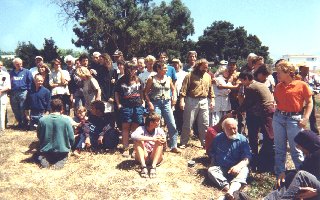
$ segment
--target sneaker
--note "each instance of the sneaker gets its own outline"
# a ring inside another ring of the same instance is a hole
[[[51,165],[50,164],[44,156],[39,156],[38,159],[40,162],[41,167],[43,168],[47,168]]]
[[[180,145],[179,147],[180,149],[184,149],[188,146],[184,145]]]

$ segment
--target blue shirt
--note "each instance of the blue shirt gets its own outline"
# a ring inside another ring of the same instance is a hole
[[[26,110],[31,110],[31,112],[45,112],[50,110],[50,106],[51,92],[46,88],[42,86],[41,86],[37,92],[35,89],[35,88],[28,92],[26,103]]]
[[[176,72],[174,68],[175,67],[173,67],[169,65],[168,64],[167,69],[166,75],[169,76],[172,80],[174,83],[177,79]]]
[[[232,140],[228,138],[227,138],[226,134],[222,132],[217,135],[212,144],[212,148],[210,154],[212,159],[213,157],[214,161],[214,165],[224,167],[228,169],[233,166],[237,164],[244,159],[247,158],[250,160],[252,155],[250,149],[249,144],[246,138],[246,137],[241,134],[237,133],[236,139]]]
[[[31,85],[33,81],[33,78],[31,73],[28,69],[22,68],[17,72],[16,73],[15,69],[11,70],[10,73],[11,85],[11,89],[12,91],[21,90],[29,90],[31,89]]]

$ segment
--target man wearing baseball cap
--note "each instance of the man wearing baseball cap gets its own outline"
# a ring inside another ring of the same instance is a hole
[[[38,55],[38,56],[35,57],[35,62],[36,66],[31,68],[29,71],[31,72],[32,76],[33,77],[40,72],[37,70],[44,64],[44,60],[43,57]]]

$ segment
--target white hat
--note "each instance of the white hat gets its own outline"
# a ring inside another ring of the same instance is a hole
[[[225,60],[221,60],[219,63],[221,64],[219,65],[227,65],[228,63],[229,62]]]
[[[39,59],[43,60],[43,57],[41,56],[36,56],[35,59]]]
[[[98,57],[102,54],[99,52],[93,52],[93,56],[96,57]]]

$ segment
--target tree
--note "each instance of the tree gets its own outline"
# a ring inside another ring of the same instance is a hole
[[[78,38],[71,41],[78,47],[83,47],[90,52],[95,51],[113,53],[116,49],[120,49],[126,56],[139,55],[154,54],[160,51],[168,50],[172,52],[175,50],[179,52],[183,46],[183,43],[189,35],[194,33],[193,20],[190,16],[190,12],[186,6],[179,0],[174,0],[168,5],[163,1],[159,7],[154,4],[150,4],[151,0],[93,0],[59,0],[54,2],[60,7],[67,21],[74,20],[75,24],[73,30]]]
[[[219,60],[224,59],[228,59],[232,57],[239,59],[245,59],[250,52],[253,52],[266,58],[264,59],[269,59],[268,47],[264,46],[256,35],[248,35],[244,27],[240,27],[234,28],[234,25],[229,22],[225,21],[215,21],[211,26],[206,28],[203,35],[199,37],[199,41],[197,42],[197,46],[199,50],[201,55],[205,56],[207,59],[212,60],[219,58]]]
[[[51,36],[49,39],[45,38],[44,39],[45,41],[43,45],[43,49],[40,52],[40,53],[43,57],[45,62],[50,62],[56,58],[58,58],[59,57],[58,48],[55,44],[55,41],[54,41]]]
[[[39,50],[29,41],[28,43],[24,42],[19,42],[17,47],[15,51],[16,56],[22,59],[23,61],[23,66],[28,69],[34,66],[35,65],[34,60],[37,55],[39,55]]]

